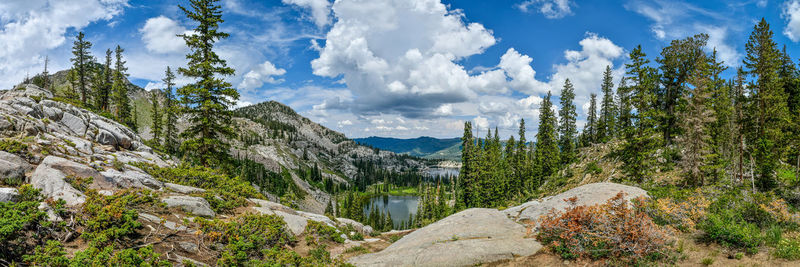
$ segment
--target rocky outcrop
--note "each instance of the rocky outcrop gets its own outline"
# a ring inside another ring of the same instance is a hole
[[[91,178],[93,181],[91,187],[97,189],[105,189],[109,186],[103,186],[104,178],[98,171],[90,167],[62,158],[54,156],[47,156],[39,165],[31,176],[30,181],[34,188],[41,189],[41,194],[49,198],[65,200],[67,205],[72,206],[81,204],[86,201],[84,194],[76,189],[65,180],[67,177],[78,178]]]
[[[524,226],[513,221],[500,211],[493,209],[479,209],[475,208],[462,211],[423,228],[419,229],[397,241],[384,250],[377,253],[363,255],[350,259],[349,262],[357,266],[471,266],[477,264],[509,259],[520,256],[526,256],[534,254],[542,247],[535,239],[527,237],[527,231]]]
[[[164,183],[164,186],[170,190],[174,192],[185,194],[199,193],[203,193],[207,190],[199,188],[170,183]]]
[[[540,217],[554,209],[557,211],[562,211],[571,206],[571,204],[565,200],[575,197],[576,199],[575,205],[577,206],[601,204],[621,192],[625,193],[625,199],[629,200],[637,198],[641,196],[647,196],[647,192],[641,188],[613,183],[594,183],[577,187],[557,195],[546,198],[540,201],[531,201],[516,207],[509,208],[503,212],[516,221],[532,223],[537,226]]]
[[[352,225],[355,230],[365,235],[370,235],[373,231],[372,227],[367,226],[350,219],[338,218],[335,220],[323,215],[313,213],[294,210],[281,204],[265,200],[257,199],[250,199],[248,200],[257,205],[250,208],[252,209],[260,214],[277,215],[283,218],[291,232],[296,235],[304,233],[308,220],[310,220],[322,223],[332,227],[344,228],[348,225]]]
[[[206,217],[213,217],[217,215],[213,210],[208,202],[204,199],[200,197],[195,197],[180,195],[175,196],[170,196],[161,200],[166,204],[167,208],[178,207],[194,215]]]
[[[138,188],[143,189],[158,190],[164,187],[163,183],[155,179],[148,174],[137,170],[129,170],[119,171],[115,169],[110,169],[101,173],[105,178],[105,179],[119,188]]]
[[[19,183],[24,181],[26,172],[30,171],[33,167],[27,161],[22,158],[18,156],[4,151],[0,151],[0,183]]]

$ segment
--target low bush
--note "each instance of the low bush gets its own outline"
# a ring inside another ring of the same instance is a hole
[[[22,154],[26,153],[28,148],[27,144],[20,142],[19,140],[7,138],[2,138],[4,139],[0,139],[0,151],[5,151],[9,153],[16,154]]]
[[[244,265],[251,259],[260,259],[264,257],[264,250],[275,248],[281,248],[295,241],[294,237],[290,234],[286,224],[281,217],[274,215],[263,215],[247,214],[236,218],[230,222],[226,222],[218,220],[209,220],[197,219],[201,226],[202,231],[211,242],[218,242],[225,245],[225,249],[218,261],[218,265]]]
[[[537,239],[565,259],[572,259],[584,257],[595,259],[611,258],[633,262],[644,260],[666,259],[670,251],[671,239],[668,231],[654,223],[646,213],[635,207],[629,207],[629,203],[624,198],[624,194],[620,193],[603,204],[591,206],[575,206],[576,197],[565,201],[571,202],[573,206],[562,212],[551,211],[540,219],[540,226]]]
[[[343,243],[345,238],[342,238],[336,228],[332,227],[320,222],[309,220],[307,226],[306,224],[305,233],[307,234],[306,238],[306,242],[311,245],[312,244],[316,245],[320,243],[320,241],[329,241],[339,243]]]
[[[756,224],[747,222],[741,217],[733,211],[729,210],[722,211],[709,214],[706,220],[700,224],[700,228],[705,234],[704,238],[708,241],[712,241],[733,248],[740,248],[752,253],[763,241],[763,237],[761,231]]]
[[[83,250],[75,252],[73,258],[68,258],[62,244],[59,241],[49,240],[45,246],[36,248],[33,254],[25,257],[25,262],[30,265],[35,266],[63,267],[70,266],[149,266],[153,267],[160,266],[171,266],[170,262],[160,259],[161,255],[154,252],[152,246],[147,246],[137,249],[128,248],[130,249],[115,250],[110,246],[100,249],[95,246],[90,246]]]
[[[602,173],[603,171],[601,167],[599,167],[596,161],[593,161],[591,162],[585,166],[584,170],[584,174],[590,174],[597,175]]]
[[[162,182],[167,182],[196,187],[208,190],[200,195],[208,201],[216,212],[224,212],[246,205],[248,198],[263,198],[263,195],[256,190],[250,183],[237,177],[231,177],[219,171],[205,167],[197,166],[192,167],[184,165],[174,168],[162,168],[155,165],[139,163],[135,165]],[[218,196],[221,200],[216,198]]]
[[[138,214],[133,208],[137,207],[158,205],[158,199],[148,191],[130,190],[117,191],[113,196],[107,196],[101,195],[94,190],[88,190],[86,193],[86,202],[82,205],[81,212],[82,217],[81,224],[84,228],[81,236],[88,241],[92,245],[100,247],[112,245],[121,240],[129,238],[135,235],[137,229],[141,228],[141,223],[137,222]]]
[[[795,239],[791,239],[783,238],[777,244],[772,254],[776,257],[781,258],[789,260],[796,260],[800,259],[800,241]]]
[[[643,208],[658,225],[669,225],[678,229],[684,232],[688,232],[694,229],[697,223],[702,221],[706,218],[707,209],[711,203],[698,189],[694,194],[681,199],[670,197],[665,197],[653,200],[647,200]]]
[[[46,214],[38,209],[41,198],[39,194],[40,190],[35,189],[30,185],[24,185],[18,189],[19,195],[16,202],[0,202],[0,258],[11,260],[18,259],[23,255],[27,254],[47,233],[47,229],[50,223],[46,221]]]

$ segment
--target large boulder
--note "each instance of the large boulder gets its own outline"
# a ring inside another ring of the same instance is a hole
[[[353,229],[359,232],[363,235],[371,235],[371,234],[374,230],[371,226],[367,225],[363,225],[363,224],[351,219],[345,218],[336,218],[336,220],[339,224],[339,226],[343,228],[349,225],[353,227]]]
[[[302,216],[289,213],[279,210],[273,210],[274,214],[282,217],[290,231],[295,235],[299,235],[303,233],[308,223],[308,219]]]
[[[65,180],[67,177],[86,178],[92,177],[93,181],[89,188],[98,189],[108,189],[114,187],[105,181],[104,176],[91,167],[84,165],[62,158],[54,156],[48,156],[43,160],[30,177],[30,181],[34,188],[41,189],[41,195],[55,199],[64,199],[68,205],[72,206],[81,204],[85,202],[85,198],[84,194],[73,187]]]
[[[213,217],[217,214],[213,210],[208,202],[204,199],[200,197],[195,197],[179,195],[177,196],[171,196],[164,199],[162,201],[168,208],[173,207],[179,207],[185,211],[190,213],[194,215],[206,217]]]
[[[205,189],[188,186],[171,183],[164,183],[164,186],[169,189],[175,192],[183,194],[202,193],[206,191]]]
[[[151,176],[145,173],[133,170],[126,170],[121,172],[115,169],[110,169],[101,173],[109,182],[120,188],[136,188],[158,190],[164,187],[163,183],[155,179]]]
[[[26,172],[32,169],[32,166],[26,161],[20,157],[14,154],[9,153],[4,151],[0,151],[0,182],[12,183],[18,183],[24,181]]]
[[[351,258],[349,262],[357,266],[472,266],[478,264],[510,259],[515,257],[532,255],[543,247],[535,239],[527,237],[527,231],[524,226],[513,221],[500,211],[493,209],[479,209],[475,208],[462,211],[423,228],[417,230],[394,243],[383,251]]]
[[[637,198],[641,196],[647,196],[647,192],[641,188],[614,183],[594,183],[577,187],[557,195],[545,198],[541,202],[537,201],[528,202],[519,206],[510,208],[504,211],[509,216],[515,220],[521,222],[525,221],[533,223],[538,226],[538,221],[541,216],[552,210],[562,211],[573,205],[565,200],[575,197],[576,199],[575,206],[581,206],[585,205],[587,206],[605,203],[611,198],[622,192],[625,194],[625,199],[629,200]]]

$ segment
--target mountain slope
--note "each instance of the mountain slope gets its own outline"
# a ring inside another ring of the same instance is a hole
[[[353,140],[358,143],[381,149],[390,151],[401,154],[407,154],[412,156],[433,159],[442,159],[455,160],[460,157],[460,138],[452,138],[442,139],[425,136],[411,139],[403,139],[373,136],[366,138],[358,138]]]

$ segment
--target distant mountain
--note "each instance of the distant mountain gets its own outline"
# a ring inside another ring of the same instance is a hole
[[[353,140],[358,143],[380,149],[391,151],[396,153],[403,154],[430,159],[435,159],[460,160],[461,142],[460,138],[452,138],[442,139],[425,136],[411,139],[404,139],[372,136],[367,138],[358,138]]]

